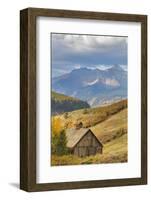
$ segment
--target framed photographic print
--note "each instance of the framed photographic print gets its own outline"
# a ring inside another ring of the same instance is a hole
[[[115,186],[138,185],[147,183],[147,15],[141,15],[64,10],[45,9],[35,8],[28,8],[20,11],[20,114],[20,188],[26,191],[38,191],[102,187]]]

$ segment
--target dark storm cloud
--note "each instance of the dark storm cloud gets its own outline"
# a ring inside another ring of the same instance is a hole
[[[127,37],[95,36],[82,35],[60,34],[52,34],[52,39],[51,37],[52,45],[52,68],[53,76],[60,75],[69,72],[75,68],[78,67],[88,67],[95,68],[102,65],[104,66],[115,65],[113,64],[127,65]]]

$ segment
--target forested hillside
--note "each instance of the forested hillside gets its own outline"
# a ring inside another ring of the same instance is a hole
[[[88,103],[84,101],[80,100],[76,98],[71,97],[61,94],[57,93],[53,91],[51,93],[51,103],[52,115],[55,115],[64,113],[72,111],[81,109],[88,108],[90,107]]]

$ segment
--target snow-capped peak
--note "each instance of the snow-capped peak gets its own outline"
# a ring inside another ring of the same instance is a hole
[[[90,86],[95,84],[100,80],[98,78],[93,81],[89,82],[85,82],[84,85],[86,86]]]

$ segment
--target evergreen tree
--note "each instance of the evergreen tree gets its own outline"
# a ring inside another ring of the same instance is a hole
[[[63,155],[67,154],[67,149],[66,145],[67,143],[66,134],[64,130],[62,130],[59,135],[59,136],[56,147],[56,154],[59,155]]]

